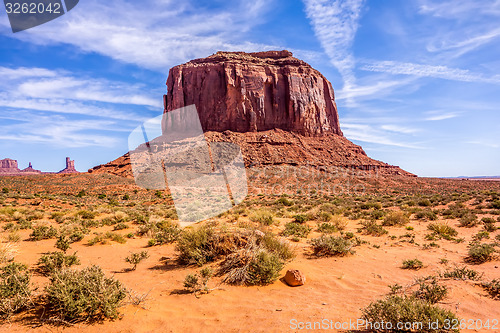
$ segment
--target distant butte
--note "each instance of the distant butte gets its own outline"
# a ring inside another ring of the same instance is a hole
[[[17,160],[7,158],[0,161],[0,176],[11,176],[32,175],[51,174],[51,172],[43,172],[39,170],[34,169],[31,162],[29,162],[29,166],[23,170],[19,169]],[[57,173],[62,174],[79,173],[75,168],[75,162],[71,160],[68,156],[66,159],[66,168]]]

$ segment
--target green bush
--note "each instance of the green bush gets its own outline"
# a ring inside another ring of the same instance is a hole
[[[444,278],[448,278],[456,280],[470,280],[477,281],[481,279],[483,275],[476,271],[468,268],[465,266],[461,267],[456,267],[450,270],[451,269],[449,269],[439,275]]]
[[[39,241],[41,240],[55,238],[58,234],[57,229],[51,226],[38,226],[34,228],[33,228],[32,232],[29,237],[30,237],[30,240],[35,241]]]
[[[359,230],[364,233],[363,234],[367,235],[376,236],[378,237],[388,233],[389,232],[385,229],[375,221],[373,220],[369,220],[361,223],[363,227]]]
[[[13,262],[0,269],[0,318],[6,318],[29,307],[33,304],[31,300],[31,291],[30,286],[31,276],[26,265]]]
[[[180,229],[179,225],[175,224],[171,222],[165,222],[161,222],[156,224],[154,229],[152,231],[152,235],[155,245],[159,245],[168,244],[175,242],[179,237],[181,233],[181,229]]]
[[[115,225],[114,224],[113,230],[115,231],[127,229],[129,226],[126,224],[122,222],[119,223]]]
[[[208,287],[208,283],[210,279],[213,275],[213,271],[208,267],[202,269],[199,274],[191,274],[187,275],[184,281],[184,288],[190,293],[207,293],[211,290]]]
[[[282,197],[276,201],[277,204],[281,204],[285,206],[292,206],[294,204],[293,201],[292,201],[286,197]]]
[[[414,292],[413,294],[416,298],[424,300],[432,304],[442,301],[446,297],[448,290],[446,286],[438,284],[436,277],[432,276],[427,278],[423,279],[419,282],[419,289]]]
[[[294,220],[294,222],[299,223],[303,223],[307,221],[307,216],[303,214],[298,214],[293,216]]]
[[[74,265],[80,265],[80,261],[76,255],[76,251],[73,255],[66,255],[61,252],[50,252],[41,256],[38,262],[38,270],[43,274],[48,275],[62,269],[70,267]]]
[[[479,264],[482,263],[492,260],[495,252],[496,252],[495,248],[491,245],[487,244],[482,244],[473,242],[469,247],[468,254],[468,260],[471,262]]]
[[[265,209],[260,209],[249,215],[250,220],[254,222],[258,222],[264,225],[269,225],[273,224],[274,220],[273,215],[269,210]]]
[[[210,262],[232,253],[246,245],[249,236],[240,233],[217,231],[210,227],[204,226],[197,229],[184,229],[177,242],[176,250],[180,252],[178,259],[182,264],[196,264],[200,266],[208,262]]]
[[[402,266],[403,269],[408,269],[417,270],[422,268],[423,266],[423,262],[418,259],[406,259],[408,260],[404,260]]]
[[[324,222],[320,224],[319,225],[317,230],[322,233],[329,234],[334,233],[339,231],[337,227],[333,224],[328,222]]]
[[[314,255],[319,256],[343,256],[354,253],[353,249],[354,243],[349,239],[345,239],[343,236],[323,235],[318,238],[310,240],[310,244],[313,246]]]
[[[479,222],[477,216],[473,214],[467,214],[460,218],[459,225],[462,227],[468,227],[468,228],[476,226]]]
[[[132,266],[133,264],[132,270],[136,270],[138,264],[142,261],[148,258],[149,258],[149,256],[148,251],[142,251],[138,253],[132,253],[128,256],[125,258],[125,262],[130,263]]]
[[[420,210],[415,213],[415,218],[421,220],[436,220],[437,218],[437,214],[433,211],[429,209],[424,209],[426,210]]]
[[[126,290],[119,281],[113,278],[107,278],[102,270],[99,266],[91,266],[80,271],[76,271],[68,269],[54,272],[50,278],[50,283],[46,286],[47,300],[49,308],[58,316],[64,320],[73,322],[87,320],[97,320],[105,318],[109,318],[113,319],[119,317],[118,309],[126,295]]]
[[[304,224],[301,224],[293,222],[290,222],[285,224],[285,229],[282,233],[282,235],[286,237],[291,236],[306,238],[309,233],[310,233],[311,229],[308,225]]]
[[[261,237],[254,235],[249,239],[246,246],[227,256],[221,264],[218,275],[225,275],[224,280],[225,283],[240,285],[266,284],[275,281],[272,272],[281,270],[282,265],[288,260],[292,259],[295,255],[293,249],[289,246],[287,241],[279,239],[272,233],[268,233]]]
[[[432,223],[428,225],[428,230],[432,231],[435,236],[439,238],[443,238],[448,240],[452,240],[454,236],[458,236],[458,232],[453,228],[447,224],[445,223],[441,223],[437,222],[439,223]]]
[[[7,194],[9,193],[9,189],[4,187],[3,189],[2,187],[2,193]]]
[[[424,300],[413,297],[392,295],[384,299],[370,303],[366,308],[362,309],[362,318],[367,325],[375,323],[385,322],[387,327],[390,322],[392,329],[385,330],[385,332],[430,332],[434,333],[449,332],[459,332],[459,329],[446,329],[445,325],[450,323],[455,320],[459,321],[455,314],[448,310],[443,309]],[[413,327],[413,329],[396,329],[399,323],[421,323],[422,327]],[[427,323],[437,321],[439,329],[432,329],[427,326]]]
[[[394,211],[396,212],[389,213],[384,219],[382,223],[383,226],[401,226],[405,225],[409,223],[409,219],[407,215],[404,212],[400,211]]]
[[[70,247],[70,240],[66,237],[61,235],[58,238],[55,245],[56,248],[62,250],[60,251],[66,252]]]
[[[280,275],[280,271],[283,269],[284,265],[283,261],[275,254],[262,250],[253,259],[250,263],[248,271],[248,275],[249,277],[247,283],[250,285],[265,285],[270,284],[277,280]]]

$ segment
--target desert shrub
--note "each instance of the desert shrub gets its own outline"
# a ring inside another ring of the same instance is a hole
[[[488,231],[482,230],[484,231],[479,231],[477,234],[472,237],[473,241],[480,241],[484,239],[488,239],[491,237],[489,237],[490,235]]]
[[[130,263],[132,266],[133,264],[132,270],[136,270],[138,264],[142,261],[148,258],[149,258],[149,256],[148,251],[143,251],[136,253],[132,253],[128,256],[125,258],[125,262]]]
[[[459,225],[462,227],[468,227],[468,228],[476,226],[479,223],[478,220],[477,216],[473,214],[467,214],[463,216],[462,216],[459,221]]]
[[[97,212],[86,210],[81,210],[77,212],[77,216],[81,217],[80,218],[88,220],[93,219],[97,216]]]
[[[260,240],[260,245],[268,251],[275,254],[283,260],[285,261],[295,258],[295,253],[293,249],[292,249],[287,241],[277,238],[274,234],[270,233],[266,233]]]
[[[252,237],[245,247],[227,256],[221,264],[218,275],[225,275],[224,280],[222,280],[226,283],[239,285],[244,284],[248,285],[272,283],[286,261],[293,258],[295,254],[286,241],[278,239],[271,232],[261,237]]]
[[[284,265],[283,261],[277,255],[264,250],[260,250],[250,263],[248,271],[248,275],[249,277],[247,283],[250,285],[265,285],[270,284],[277,280]]]
[[[460,267],[457,266],[452,269],[448,269],[439,275],[444,278],[448,278],[456,280],[470,280],[477,281],[481,279],[483,274],[481,274],[478,272],[472,269],[467,268],[466,266]]]
[[[430,276],[419,281],[419,289],[413,293],[414,297],[424,300],[432,304],[442,301],[446,297],[448,290],[446,286],[438,284],[437,278],[434,276]]]
[[[407,215],[404,212],[400,211],[396,211],[386,215],[382,223],[383,226],[401,226],[405,225],[409,223],[409,219]]]
[[[336,214],[337,215],[333,215],[329,222],[330,223],[331,223],[339,230],[344,230],[348,223],[346,219],[340,215]]]
[[[163,222],[157,224],[152,236],[152,240],[154,240],[154,244],[157,245],[169,244],[175,242],[179,237],[181,233],[181,230],[178,224],[175,224],[171,222]]]
[[[497,230],[497,228],[495,225],[496,221],[492,218],[482,218],[483,226],[484,230],[489,232],[493,232]]]
[[[337,227],[332,223],[326,222],[322,222],[324,223],[320,223],[317,229],[319,232],[327,234],[334,233],[339,231]]]
[[[119,281],[111,277],[106,277],[100,266],[91,266],[80,271],[76,271],[68,269],[54,272],[50,278],[50,282],[46,287],[47,299],[48,305],[52,311],[62,319],[73,322],[84,320],[96,320],[106,318],[111,318],[113,319],[118,317],[118,308],[121,304],[122,300],[126,297],[126,290]]]
[[[76,256],[76,252],[72,255],[66,255],[61,252],[50,252],[41,256],[38,262],[38,271],[46,275],[53,273],[62,269],[70,267],[74,265],[80,265],[80,259]]]
[[[316,238],[309,241],[313,248],[314,255],[319,256],[343,256],[354,253],[353,248],[355,244],[351,240],[341,236],[323,235],[318,238]]]
[[[490,208],[495,209],[500,209],[500,200],[496,200],[490,203]]]
[[[422,199],[417,202],[418,205],[423,207],[427,207],[432,206],[432,204],[430,200],[426,198],[427,199]]]
[[[306,238],[309,233],[310,233],[311,229],[308,225],[304,224],[299,224],[294,222],[290,222],[285,224],[285,230],[283,230],[282,235],[286,237],[291,236],[301,237]]]
[[[428,230],[432,231],[434,235],[438,238],[443,238],[448,240],[452,240],[454,236],[458,236],[458,232],[453,228],[447,224],[438,222],[439,223],[432,223],[428,225]]]
[[[35,241],[39,241],[41,240],[55,238],[58,234],[57,229],[51,226],[37,226],[33,228],[32,232],[29,237],[30,237],[30,240]]]
[[[402,266],[403,269],[408,269],[417,270],[422,268],[423,266],[423,262],[418,259],[406,259],[408,260],[404,260]]]
[[[468,251],[468,260],[473,263],[478,263],[478,264],[486,262],[492,260],[496,251],[494,247],[492,245],[486,244],[482,244],[475,242],[474,242],[470,244]]]
[[[292,201],[286,197],[283,197],[279,198],[276,202],[276,204],[280,204],[286,206],[292,206],[294,204],[293,201]]]
[[[249,216],[250,220],[254,222],[258,222],[264,225],[269,225],[273,224],[274,220],[273,215],[269,210],[260,208],[262,209],[260,209],[254,212]]]
[[[2,187],[2,193],[7,194],[9,193],[9,189],[4,187],[3,189]]]
[[[5,318],[29,307],[32,305],[30,284],[31,278],[30,274],[26,265],[13,262],[5,266],[0,269],[0,318]]]
[[[385,322],[387,328],[390,322],[392,329],[384,330],[390,332],[430,332],[434,333],[449,332],[459,332],[459,329],[446,329],[446,324],[459,319],[451,311],[443,309],[424,300],[409,296],[402,296],[392,295],[382,300],[378,300],[369,304],[366,308],[362,309],[362,318],[367,324]],[[416,327],[405,329],[397,329],[398,323],[421,323],[422,327]],[[427,323],[437,321],[439,329],[432,329],[427,326]]]
[[[385,229],[375,221],[373,220],[369,220],[361,223],[362,224],[362,228],[360,230],[363,234],[367,235],[376,236],[381,236],[388,233],[389,232]]]
[[[297,214],[293,216],[294,220],[294,222],[299,223],[305,223],[307,220],[307,216],[303,214]]]
[[[481,284],[482,286],[493,298],[500,299],[500,280],[496,279],[493,280],[489,282],[484,282]]]
[[[66,237],[61,235],[58,238],[55,245],[56,248],[62,250],[60,251],[66,252],[70,247],[70,240]]]
[[[115,225],[114,225],[113,229],[114,231],[123,230],[128,228],[128,225],[124,223],[121,222],[119,223]]]
[[[213,271],[208,267],[203,269],[197,274],[191,274],[187,275],[184,281],[184,286],[185,290],[191,293],[207,293],[211,290],[208,287],[208,283],[210,279],[213,275]]]
[[[103,233],[96,233],[96,235],[88,241],[88,245],[92,246],[96,244],[107,244],[109,239],[110,240],[123,244],[126,243],[126,240],[122,235],[107,231],[109,232]]]
[[[436,220],[437,218],[437,214],[433,211],[429,209],[423,209],[425,210],[420,210],[415,213],[415,218],[421,220]]]
[[[178,240],[176,248],[180,253],[178,258],[181,263],[186,264],[196,264],[200,266],[207,263],[234,252],[247,244],[248,236],[244,234],[235,232],[215,231],[212,227],[203,226],[197,229],[184,229]]]

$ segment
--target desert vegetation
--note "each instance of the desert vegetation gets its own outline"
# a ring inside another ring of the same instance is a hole
[[[92,176],[92,187],[83,175],[44,179],[43,183],[26,186],[30,178],[0,179],[0,212],[1,317],[5,319],[30,317],[39,324],[71,325],[75,323],[109,320],[130,316],[129,306],[140,309],[153,298],[164,300],[187,297],[202,301],[223,297],[224,293],[245,292],[249,288],[281,287],[286,270],[295,266],[303,267],[306,275],[313,274],[311,289],[324,276],[309,268],[319,265],[333,277],[329,283],[348,281],[342,272],[353,263],[365,263],[370,258],[382,259],[388,273],[378,273],[376,263],[364,274],[392,285],[392,292],[381,298],[375,294],[358,307],[360,317],[369,320],[445,320],[464,316],[450,305],[457,301],[454,293],[459,283],[479,298],[481,292],[492,301],[498,301],[498,278],[491,272],[498,263],[500,210],[497,206],[500,190],[469,188],[432,186],[428,193],[411,187],[394,185],[383,192],[378,190],[357,195],[334,195],[318,193],[293,193],[286,195],[251,194],[244,202],[225,213],[201,223],[181,228],[169,193],[143,190],[108,175]],[[348,269],[349,280],[362,275]],[[133,284],[134,279],[145,279],[146,283]],[[415,273],[424,275],[411,281]],[[407,286],[398,285],[406,279]]]

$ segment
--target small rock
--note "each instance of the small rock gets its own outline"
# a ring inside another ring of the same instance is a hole
[[[306,281],[306,278],[304,274],[298,270],[288,270],[285,275],[284,279],[287,284],[292,287],[304,285]]]
[[[257,237],[261,238],[265,236],[265,233],[259,230],[255,230],[255,233]]]

